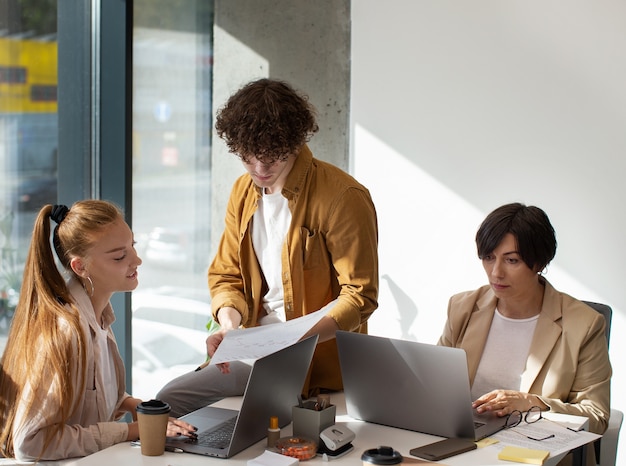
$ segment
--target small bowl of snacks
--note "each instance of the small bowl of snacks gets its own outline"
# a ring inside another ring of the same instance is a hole
[[[275,447],[278,452],[284,455],[296,458],[301,461],[310,459],[316,456],[318,447],[317,442],[308,438],[296,436],[292,436],[288,437],[281,437],[276,443]]]

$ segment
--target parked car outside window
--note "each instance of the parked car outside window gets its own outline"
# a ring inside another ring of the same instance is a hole
[[[159,389],[173,378],[195,369],[206,360],[206,337],[220,326],[212,320],[209,293],[188,288],[164,286],[133,292],[131,297],[132,309],[132,394],[138,398],[149,399],[155,396]]]

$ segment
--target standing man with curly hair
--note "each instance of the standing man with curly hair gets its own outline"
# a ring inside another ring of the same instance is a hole
[[[231,152],[240,158],[246,171],[234,184],[227,207],[224,232],[208,274],[213,316],[222,328],[207,339],[207,354],[212,356],[228,331],[241,327],[251,327],[289,320],[317,311],[333,300],[337,300],[333,307],[305,336],[319,335],[318,344],[303,391],[304,396],[314,396],[320,392],[342,390],[342,384],[335,337],[337,329],[366,333],[368,319],[378,304],[378,236],[376,212],[368,190],[341,169],[313,157],[307,143],[318,128],[314,109],[306,96],[299,93],[284,81],[261,79],[247,84],[233,95],[217,115],[216,130]],[[179,416],[227,396],[237,396],[243,393],[251,367],[245,361],[212,365],[172,380],[157,396],[171,405],[173,416]]]

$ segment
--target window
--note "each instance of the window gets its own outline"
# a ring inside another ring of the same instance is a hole
[[[139,286],[132,296],[133,353],[139,349],[155,354],[157,346],[138,343],[145,339],[146,322],[158,326],[159,332],[169,335],[157,344],[181,338],[195,350],[195,366],[201,363],[206,352],[207,325],[211,319],[206,275],[209,258],[210,161],[213,3],[209,2],[156,0],[135,0],[134,6],[133,49],[133,176],[132,185],[133,213],[132,224],[138,252],[144,263],[139,270]],[[161,358],[161,365],[168,366],[167,370],[146,363],[146,359],[133,354],[133,395],[145,399],[155,396],[158,389],[180,372],[189,370],[190,360]],[[138,377],[147,378],[150,371],[151,385],[146,386]],[[181,346],[171,352],[181,352]]]
[[[131,171],[120,173],[120,159],[126,169],[132,168],[132,225],[143,260],[138,293],[159,300],[153,316],[140,309],[142,323],[133,326],[135,337],[145,332],[147,322],[159,326],[159,331],[185,341],[202,356],[210,317],[206,279],[209,250],[210,164],[213,2],[189,0],[139,0],[119,6],[105,1],[95,13],[89,5],[57,5],[57,0],[7,0],[0,4],[0,147],[0,348],[2,352],[21,284],[23,267],[35,215],[44,204],[57,202],[58,197],[68,204],[82,197],[102,197],[129,207],[131,192],[122,193]],[[114,41],[121,35],[112,25],[125,31],[121,17],[131,6],[135,12],[132,33],[132,88],[124,89],[124,82],[110,80],[116,68],[109,63],[112,55],[125,62],[124,43]],[[115,331],[122,354],[130,352],[125,340],[124,305],[116,293],[113,304],[118,318]],[[132,124],[124,122],[118,127],[120,103],[132,98]],[[120,131],[132,129],[127,152],[110,142],[121,142]],[[61,9],[59,38],[64,54],[58,56],[57,27],[57,7]],[[172,372],[159,370],[163,383],[173,377]],[[138,338],[132,340],[133,347],[149,348]],[[57,91],[60,78],[66,93],[59,97]],[[97,65],[103,63],[110,72],[103,75]],[[61,114],[58,110],[57,98],[61,97]],[[59,79],[57,62],[63,74]]]
[[[24,84],[27,82],[26,77],[27,73],[27,69],[25,67],[7,66],[0,66],[0,83],[5,84]],[[5,42],[5,47],[6,47],[9,42]]]
[[[57,159],[58,133],[56,96],[57,74],[56,1],[34,2],[9,0],[0,6],[2,19],[0,24],[3,34],[0,38],[0,354],[4,349],[8,330],[20,291],[24,262],[29,244],[34,219],[39,209],[45,204],[55,202],[57,197]]]
[[[30,98],[32,102],[57,102],[57,85],[32,85]]]

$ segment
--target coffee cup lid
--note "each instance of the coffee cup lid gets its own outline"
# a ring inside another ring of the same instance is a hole
[[[401,463],[403,459],[402,455],[391,447],[387,446],[380,446],[379,448],[366,450],[362,455],[361,460],[367,462],[378,465],[390,465],[397,464]]]
[[[144,414],[160,414],[169,413],[171,409],[169,404],[160,400],[154,399],[142,402],[137,405],[136,412]]]

